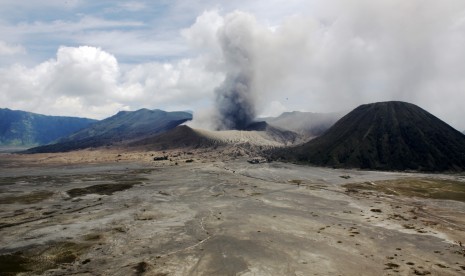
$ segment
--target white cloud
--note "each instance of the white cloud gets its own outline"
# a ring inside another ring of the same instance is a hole
[[[459,129],[465,129],[463,106],[465,99],[465,56],[463,52],[465,45],[464,25],[465,1],[450,1],[447,5],[434,1],[380,1],[354,0],[350,1],[329,1],[335,5],[326,5],[321,15],[313,17],[301,15],[289,17],[276,27],[270,28],[257,20],[248,20],[254,15],[243,13],[232,13],[225,16],[231,22],[243,22],[234,28],[236,46],[222,45],[218,35],[216,41],[224,55],[233,57],[232,48],[238,55],[247,55],[251,79],[251,98],[255,99],[256,113],[267,113],[271,104],[287,99],[286,106],[290,109],[323,112],[349,110],[361,104],[378,101],[399,100],[411,102],[421,106]],[[211,45],[211,29],[193,26],[192,31],[203,30],[205,38],[200,35],[200,45]],[[205,12],[196,22],[209,22],[213,16]],[[211,55],[214,62],[219,56]],[[252,32],[253,36],[243,36]]]
[[[19,45],[12,45],[0,40],[0,56],[14,55],[19,54],[25,54],[26,52],[25,48],[23,46]]]
[[[184,29],[181,33],[186,39],[189,44],[195,48],[205,51],[220,51],[217,39],[217,33],[219,29],[223,26],[224,20],[217,10],[212,10],[210,11],[206,11],[196,18],[196,20],[194,24],[188,28]]]
[[[97,97],[105,97],[113,92],[116,88],[119,75],[119,69],[117,61],[115,57],[97,48],[85,46],[76,48],[72,47],[60,47],[57,53],[57,59],[53,61],[49,61],[47,66],[49,69],[47,73],[48,82],[45,83],[45,92],[61,95],[78,96],[86,100],[88,104],[92,104]]]
[[[152,107],[182,110],[191,109],[195,110],[211,98],[214,89],[223,79],[222,73],[209,72],[205,67],[205,62],[200,59],[184,59],[174,63],[149,63],[136,66],[127,71],[122,79],[122,86],[120,91],[125,94],[120,96],[136,106]]]
[[[86,46],[80,47],[60,47],[55,58],[42,63],[32,68],[16,65],[0,70],[0,87],[2,103],[11,108],[31,111],[45,114],[79,116],[85,116],[95,118],[103,118],[111,115],[120,110],[135,110],[143,107],[152,108],[160,108],[170,110],[191,109],[203,104],[210,97],[213,90],[222,80],[223,75],[206,71],[202,59],[186,59],[173,63],[149,63],[132,66],[126,66],[123,71],[114,56],[98,48]]]
[[[5,68],[0,71],[1,90],[5,95],[3,102],[14,108],[47,114],[64,115],[74,115],[98,117],[109,115],[99,111],[94,107],[99,107],[104,110],[109,106],[120,108],[124,106],[108,100],[108,96],[117,88],[117,80],[119,73],[117,61],[113,56],[97,48],[89,47],[74,48],[70,47],[60,47],[57,53],[57,57],[31,68],[15,65],[9,68]]]

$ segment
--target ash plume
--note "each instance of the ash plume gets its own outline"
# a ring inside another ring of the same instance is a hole
[[[225,80],[219,87],[215,89],[215,99],[217,115],[217,124],[216,128],[219,130],[230,129],[244,129],[252,122],[256,115],[252,86],[253,80],[253,32],[250,28],[255,19],[251,16],[238,12],[226,18],[224,26],[218,31],[218,37],[225,62],[226,74]]]
[[[232,76],[228,75],[222,85],[215,90],[216,98],[217,110],[219,114],[217,129],[244,129],[252,122],[255,117],[255,113],[254,104],[250,96],[250,77],[244,74],[242,75]]]
[[[464,87],[465,57],[463,51],[465,40],[463,34],[465,30],[465,0],[452,0],[445,4],[439,1],[365,0],[330,0],[308,13],[290,17],[268,25],[259,19],[255,20],[253,15],[241,12],[233,12],[223,16],[215,12],[205,13],[189,31],[189,36],[199,49],[206,51],[205,58],[208,70],[221,73],[222,84],[216,84],[214,114],[205,117],[211,127],[219,129],[242,128],[254,119],[255,115],[278,116],[278,112],[294,110],[318,112],[323,113],[350,110],[361,104],[382,101],[398,100],[414,103],[426,109],[460,130],[465,129],[463,106],[465,94],[459,87]]]

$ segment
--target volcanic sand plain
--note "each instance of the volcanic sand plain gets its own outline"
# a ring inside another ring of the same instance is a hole
[[[7,275],[250,275],[464,275],[465,268],[465,176],[458,174],[430,174],[331,169],[276,162],[251,164],[241,152],[230,151],[228,155],[215,154],[208,150],[153,152],[121,152],[114,150],[90,150],[67,153],[28,155],[0,154],[0,275]],[[167,156],[167,160],[153,161],[156,156]]]

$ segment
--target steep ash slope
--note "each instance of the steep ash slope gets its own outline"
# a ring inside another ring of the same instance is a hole
[[[301,141],[301,137],[295,133],[271,127],[265,122],[257,122],[249,125],[247,130],[231,130],[213,131],[201,129],[194,129],[183,125],[161,134],[152,136],[130,143],[129,147],[142,147],[151,150],[159,150],[179,148],[214,148],[220,146],[242,146],[247,145],[253,147],[282,147],[286,145],[294,144]]]

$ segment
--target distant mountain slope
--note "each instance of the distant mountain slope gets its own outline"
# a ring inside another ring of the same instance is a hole
[[[71,117],[49,116],[22,111],[6,109],[0,109],[0,145],[5,146],[30,146],[47,144],[61,138],[69,135],[88,126],[98,121],[92,119]]]
[[[277,117],[264,118],[264,120],[271,125],[277,127],[290,130],[298,133],[313,137],[318,136],[322,134],[333,125],[336,121],[342,117],[342,114],[338,113],[320,113],[304,112],[294,111],[292,112],[286,112]]]
[[[403,102],[383,102],[359,106],[341,119],[323,135],[300,146],[277,153],[276,157],[326,166],[389,170],[454,171],[465,170],[465,136],[433,115],[415,105]]]
[[[75,133],[70,136],[60,140],[58,143],[39,147],[28,150],[29,153],[50,152],[61,152],[87,148],[105,146],[125,141],[129,141],[161,133],[170,130],[187,121],[192,119],[192,114],[185,112],[167,112],[160,110],[155,110],[141,109],[136,111],[122,111],[113,116],[99,122],[87,128]]]
[[[303,137],[297,133],[284,128],[275,127],[271,125],[265,121],[260,121],[258,122],[254,122],[250,124],[246,127],[245,131],[259,131],[266,136],[268,140],[274,141],[282,145],[291,145],[306,142],[305,137]]]

